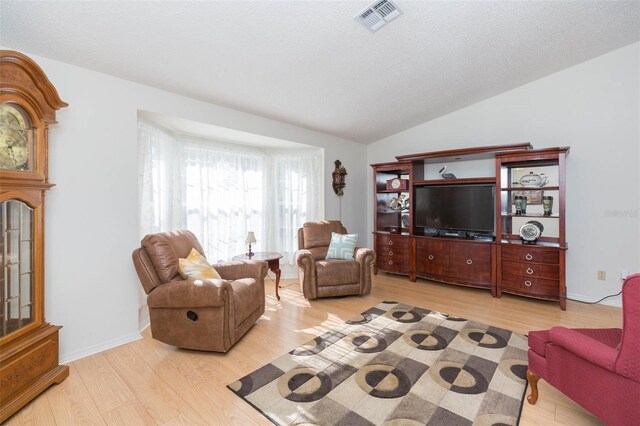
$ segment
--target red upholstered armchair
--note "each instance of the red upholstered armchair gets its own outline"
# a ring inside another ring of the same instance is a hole
[[[569,329],[562,327],[555,327],[550,330],[530,332],[528,337],[529,347],[528,355],[529,365],[527,375],[531,389],[531,394],[528,398],[529,403],[535,404],[538,398],[537,382],[541,377],[609,425],[640,425],[640,274],[634,274],[624,282],[622,292],[623,314],[623,329]]]

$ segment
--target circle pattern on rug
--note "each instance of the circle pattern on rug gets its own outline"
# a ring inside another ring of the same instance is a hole
[[[363,324],[370,322],[373,318],[371,314],[369,313],[363,313],[345,322],[348,324],[352,325],[356,325]]]
[[[349,335],[348,340],[354,347],[355,351],[363,353],[372,353],[381,352],[388,347],[388,343],[384,337],[378,334],[374,335],[373,333],[365,332],[358,332],[353,334]]]
[[[277,384],[277,388],[280,395],[288,400],[295,402],[310,402],[319,400],[328,394],[332,388],[332,382],[330,377],[326,374],[315,369],[304,367],[291,370],[279,378]]]
[[[445,316],[447,321],[458,322],[463,322],[467,321],[467,319],[450,315],[446,314],[443,316]]]
[[[434,382],[444,388],[457,393],[466,394],[478,394],[486,392],[488,388],[488,383],[482,374],[473,368],[460,363],[448,361],[440,361],[431,366],[428,371]]]
[[[404,396],[410,391],[412,385],[406,374],[392,366],[381,364],[376,364],[363,367],[356,374],[355,380],[359,387],[368,394],[374,397],[381,398],[396,398]]]
[[[424,423],[416,420],[404,418],[399,418],[395,419],[389,420],[383,423],[383,426],[424,426]]]
[[[421,350],[436,351],[441,350],[447,347],[448,343],[443,337],[428,330],[412,330],[404,333],[402,337],[407,344]]]
[[[307,342],[299,347],[290,352],[290,354],[298,356],[308,356],[315,355],[319,353],[326,348],[327,342],[321,337],[317,337],[312,340]]]
[[[473,424],[475,426],[500,426],[504,425],[506,426],[513,425],[517,424],[517,418],[503,414],[498,414],[490,413],[481,415],[475,418]]]
[[[528,366],[526,362],[522,360],[514,359],[505,359],[500,361],[499,365],[499,369],[505,376],[514,381],[518,383],[525,383],[527,379],[526,378],[526,373]]]
[[[423,318],[417,313],[412,311],[408,311],[405,309],[393,309],[386,312],[385,315],[388,318],[396,321],[402,323],[409,323],[418,322]]]
[[[507,341],[496,333],[486,330],[470,328],[460,330],[459,336],[467,341],[480,347],[497,349],[498,348],[503,348],[507,346]]]

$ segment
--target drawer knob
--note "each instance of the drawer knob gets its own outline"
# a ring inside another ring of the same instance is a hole
[[[466,262],[469,266],[470,265],[474,262],[470,259],[467,259]]]
[[[393,255],[393,251],[390,250],[389,253],[389,255],[393,256],[391,255]]]
[[[391,260],[387,263],[389,263],[389,265],[393,265],[393,261]]]
[[[526,260],[532,260],[533,258],[533,256],[531,254],[527,253],[525,257]]]
[[[393,241],[390,240],[388,243],[389,245],[393,245]]]
[[[530,287],[532,284],[532,282],[528,280],[526,280],[525,282],[524,280],[524,285],[528,287]]]
[[[434,258],[434,256],[433,255],[429,255],[428,258],[429,260],[433,260]]]
[[[527,268],[526,273],[530,275],[534,273],[534,270],[531,268]]]

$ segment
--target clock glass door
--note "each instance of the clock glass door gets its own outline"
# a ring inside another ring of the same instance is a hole
[[[33,235],[33,210],[24,203],[17,200],[8,200],[0,203],[0,257],[3,268],[0,277],[0,338],[15,332],[35,322],[33,255],[34,244]]]
[[[0,106],[0,169],[18,171],[31,171],[35,170],[33,145],[34,141],[34,129],[31,121],[28,115],[23,109],[16,105],[11,103],[5,103]]]

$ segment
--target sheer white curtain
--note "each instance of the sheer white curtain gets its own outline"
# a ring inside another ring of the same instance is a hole
[[[175,160],[179,153],[172,135],[160,129],[139,121],[138,128],[139,193],[139,204],[140,210],[139,225],[140,239],[148,234],[169,230],[185,228],[186,223],[183,213],[183,184],[179,178],[180,174],[179,162]]]
[[[265,219],[265,239],[267,243],[266,250],[279,252],[283,254],[282,264],[294,264],[294,254],[298,249],[297,230],[306,222],[322,218],[322,199],[323,193],[321,189],[322,161],[321,155],[317,152],[278,152],[270,154],[267,158],[266,165],[268,182],[267,186],[269,199],[267,203]]]
[[[269,151],[172,134],[143,121],[139,125],[140,169],[140,234],[179,229],[189,229],[198,237],[210,262],[230,260],[234,255],[246,252],[245,238],[248,231],[254,231],[258,241],[253,251],[277,251],[284,255],[282,264],[292,264],[297,245],[297,229],[306,221],[322,218],[322,153],[321,149]]]
[[[265,208],[263,188],[267,182],[265,174],[264,157],[261,153],[238,149],[229,149],[217,146],[208,141],[190,139],[181,142],[181,164],[182,180],[186,190],[184,201],[185,206],[186,227],[197,235],[208,257],[211,262],[230,260],[235,255],[246,252],[245,239],[248,231],[254,231],[257,237],[264,235],[263,228]]]

